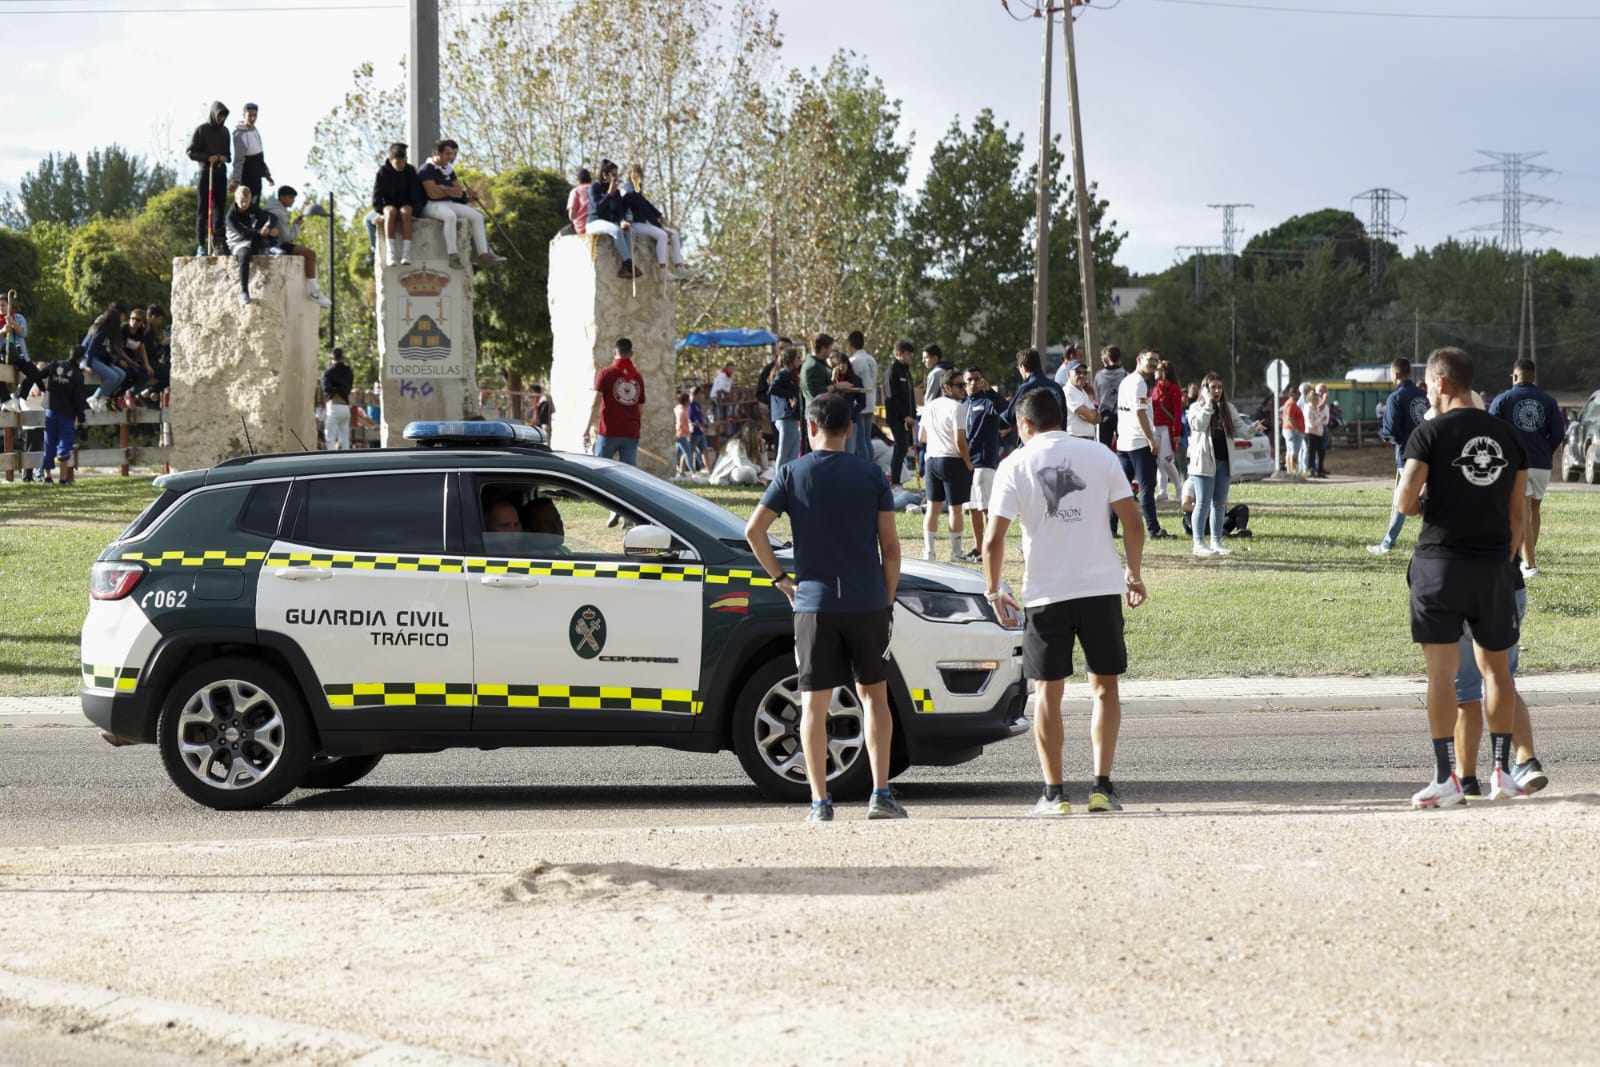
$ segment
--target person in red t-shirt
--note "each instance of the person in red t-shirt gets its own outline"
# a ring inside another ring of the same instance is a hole
[[[1171,500],[1184,481],[1176,465],[1176,443],[1182,438],[1183,394],[1169,361],[1164,359],[1157,365],[1157,381],[1151,393],[1152,417],[1158,440],[1156,444],[1157,476],[1156,490],[1158,498]]]
[[[619,338],[614,345],[612,363],[597,373],[594,386],[595,394],[584,436],[584,448],[593,448],[594,454],[603,458],[612,458],[636,466],[642,409],[645,399],[644,379],[632,361],[632,344],[628,338]]]

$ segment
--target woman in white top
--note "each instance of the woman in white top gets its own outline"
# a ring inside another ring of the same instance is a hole
[[[1241,415],[1227,399],[1222,379],[1214,372],[1207,375],[1201,384],[1200,397],[1188,410],[1191,437],[1188,458],[1188,472],[1196,486],[1196,501],[1192,522],[1194,556],[1232,555],[1221,541],[1231,479],[1230,459],[1234,441],[1244,423]],[[1249,428],[1248,435],[1252,436],[1262,428],[1258,421]],[[1204,537],[1209,527],[1209,543]]]

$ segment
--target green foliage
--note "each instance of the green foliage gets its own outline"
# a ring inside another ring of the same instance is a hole
[[[560,174],[546,170],[519,168],[498,175],[483,188],[491,239],[508,261],[494,270],[477,272],[474,283],[474,326],[479,352],[480,381],[494,371],[535,379],[548,376],[553,346],[547,300],[530,298],[530,294],[544,294],[548,280],[548,244],[567,221],[565,210],[567,182]]]
[[[132,156],[116,144],[90,151],[82,165],[75,154],[51,154],[41,161],[36,170],[22,177],[20,184],[20,212],[30,222],[57,221],[74,227],[96,217],[113,218],[127,216],[139,211],[151,197],[173,185],[176,177],[171,169],[160,164],[148,165],[143,156]]]

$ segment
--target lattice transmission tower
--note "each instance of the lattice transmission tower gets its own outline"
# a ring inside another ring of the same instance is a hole
[[[1398,239],[1404,232],[1392,221],[1391,210],[1394,202],[1407,203],[1407,199],[1404,195],[1386,187],[1375,187],[1353,197],[1352,203],[1363,200],[1369,201],[1369,220],[1367,226],[1370,249],[1371,285],[1375,289],[1383,273],[1382,250],[1378,242],[1385,242],[1398,245]]]
[[[1495,162],[1471,168],[1466,173],[1500,173],[1502,177],[1502,190],[1499,194],[1489,193],[1469,198],[1469,202],[1501,202],[1502,218],[1499,224],[1488,223],[1472,227],[1474,231],[1487,232],[1499,231],[1501,248],[1509,253],[1521,254],[1524,235],[1554,232],[1551,227],[1523,221],[1522,210],[1525,206],[1538,207],[1556,203],[1552,198],[1521,190],[1524,177],[1540,178],[1556,173],[1553,169],[1528,162],[1545,152],[1514,153],[1479,150],[1479,154],[1487,156]]]
[[[1214,203],[1206,206],[1223,211],[1222,247],[1225,258],[1227,274],[1229,278],[1233,277],[1236,238],[1240,231],[1235,224],[1234,212],[1239,208],[1254,208],[1252,203]]]

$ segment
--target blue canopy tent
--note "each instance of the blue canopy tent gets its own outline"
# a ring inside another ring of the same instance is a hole
[[[774,344],[778,339],[778,335],[762,329],[738,328],[734,329],[693,332],[675,343],[675,349],[680,350],[686,347],[753,347]]]

